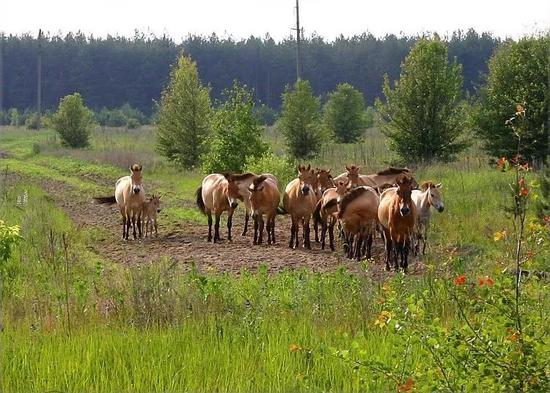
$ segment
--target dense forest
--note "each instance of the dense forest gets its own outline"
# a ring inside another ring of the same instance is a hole
[[[98,110],[103,107],[115,108],[127,103],[150,115],[153,107],[168,79],[170,67],[182,50],[197,62],[200,76],[203,82],[210,84],[213,98],[219,98],[222,90],[231,86],[234,78],[256,90],[256,100],[274,108],[279,108],[285,85],[294,82],[296,74],[295,57],[295,41],[291,38],[278,42],[267,36],[263,38],[253,37],[237,41],[229,38],[190,36],[179,44],[167,37],[155,37],[137,33],[133,38],[115,37],[100,38],[88,37],[82,34],[69,34],[64,37],[48,35],[42,39],[43,89],[43,106],[50,109],[56,107],[61,97],[79,91],[89,107]],[[309,80],[316,94],[324,96],[335,88],[338,83],[349,82],[361,91],[369,105],[381,94],[383,74],[387,73],[392,81],[398,77],[401,63],[418,37],[398,37],[392,34],[379,39],[369,33],[348,38],[341,37],[329,42],[318,36],[305,38],[302,51],[303,77]],[[3,109],[14,107],[21,109],[36,107],[38,40],[30,35],[16,36],[4,36],[2,48],[3,54]],[[449,56],[463,65],[464,90],[471,92],[480,82],[487,69],[487,61],[501,40],[485,33],[479,34],[473,30],[456,32],[448,38]]]

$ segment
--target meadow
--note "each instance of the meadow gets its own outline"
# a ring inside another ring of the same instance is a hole
[[[279,248],[271,252],[267,245],[250,252],[251,245],[241,240],[235,245],[220,244],[217,249],[205,242],[206,220],[193,205],[194,193],[204,175],[198,170],[184,171],[168,163],[154,151],[154,130],[151,126],[133,130],[106,128],[94,130],[90,148],[74,150],[61,147],[54,131],[4,127],[0,129],[0,219],[10,226],[19,224],[22,240],[2,267],[1,390],[6,392],[53,391],[127,392],[171,391],[268,392],[452,391],[484,389],[503,391],[515,390],[514,380],[497,370],[533,370],[532,390],[547,390],[550,368],[514,359],[515,337],[507,330],[513,325],[507,312],[514,289],[509,285],[513,273],[514,227],[507,209],[511,202],[509,192],[510,174],[500,172],[474,145],[454,163],[413,168],[417,179],[442,182],[446,211],[435,216],[428,253],[409,262],[418,267],[410,275],[383,272],[383,260],[348,262],[340,254],[318,251],[308,254],[284,250],[289,229],[280,225]],[[162,194],[164,209],[160,216],[159,239],[121,245],[118,214],[91,205],[91,196],[112,193],[113,184],[133,162],[142,162],[148,191]],[[351,145],[327,145],[313,164],[340,173],[349,162],[362,166],[364,174],[381,169],[393,160],[382,135],[374,128],[367,130],[364,142]],[[525,339],[534,340],[532,357],[550,356],[548,334],[550,301],[547,275],[526,276],[523,303]],[[549,272],[550,254],[548,231],[535,221],[532,207],[528,216],[524,270],[531,272]],[[282,152],[282,140],[272,128],[265,135],[275,153]],[[445,346],[454,344],[449,335],[469,343],[464,357]],[[493,340],[490,348],[477,352],[471,349],[489,337]],[[196,244],[197,252],[212,253],[206,263],[188,250]],[[504,365],[492,365],[489,350],[498,354]],[[529,174],[528,178],[536,196],[536,174]],[[468,380],[467,370],[475,370],[480,380]],[[457,277],[468,277],[468,294]],[[424,330],[431,332],[429,337],[411,334]],[[483,286],[479,278],[492,283]],[[455,363],[445,363],[453,355]]]

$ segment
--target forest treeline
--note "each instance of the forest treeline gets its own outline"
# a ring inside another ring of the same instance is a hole
[[[148,36],[137,32],[133,38],[118,37],[96,38],[77,33],[64,36],[47,36],[42,39],[43,89],[43,108],[54,109],[61,98],[74,92],[81,93],[89,107],[98,110],[104,107],[117,108],[126,103],[150,115],[169,77],[170,66],[177,61],[178,54],[182,51],[191,56],[197,63],[202,82],[211,86],[212,98],[216,99],[236,80],[254,89],[257,101],[277,109],[281,106],[281,96],[286,85],[294,82],[296,77],[295,42],[291,37],[278,42],[268,36],[261,38],[253,37],[237,41],[229,38],[190,36],[179,44],[167,37]],[[367,33],[358,36],[342,37],[329,41],[314,35],[304,40],[302,54],[303,78],[309,80],[315,94],[323,97],[341,83],[349,83],[362,92],[369,106],[382,94],[383,75],[387,73],[391,81],[398,78],[401,64],[413,45],[421,37],[412,37],[389,35],[379,38]],[[4,87],[3,108],[35,108],[36,102],[38,39],[29,35],[15,36],[4,36],[3,49],[3,69]],[[454,32],[447,40],[450,56],[463,65],[464,90],[470,92],[481,83],[483,74],[487,71],[487,61],[501,40],[486,33],[479,34],[474,30]]]

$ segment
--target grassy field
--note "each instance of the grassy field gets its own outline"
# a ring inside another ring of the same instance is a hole
[[[154,130],[148,127],[137,130],[107,129],[94,131],[90,149],[76,150],[61,148],[53,131],[37,132],[8,127],[0,129],[0,221],[20,226],[23,240],[2,268],[1,390],[5,392],[84,391],[98,392],[205,391],[230,392],[330,392],[397,391],[412,378],[418,391],[433,391],[434,381],[445,387],[438,356],[431,358],[422,341],[411,340],[404,353],[402,332],[379,322],[390,301],[422,309],[422,315],[444,330],[462,329],[461,311],[485,327],[495,323],[496,341],[505,346],[507,321],[482,319],[480,308],[461,308],[449,295],[448,286],[459,275],[475,278],[488,276],[504,283],[513,265],[514,229],[504,207],[509,205],[508,188],[509,176],[495,170],[481,154],[473,149],[455,163],[415,169],[417,179],[443,182],[446,211],[436,216],[428,254],[414,262],[427,266],[420,274],[375,276],[372,262],[361,262],[360,274],[341,267],[321,274],[299,266],[273,275],[267,265],[250,274],[244,268],[237,274],[191,268],[183,272],[176,260],[161,256],[145,264],[122,264],[115,255],[96,251],[105,241],[120,242],[100,222],[78,223],[66,208],[70,198],[80,201],[98,193],[111,193],[112,185],[134,160],[143,163],[148,189],[162,194],[165,204],[161,224],[165,232],[185,222],[183,230],[205,225],[205,220],[193,206],[193,194],[203,175],[198,171],[185,172],[167,163],[154,152]],[[329,145],[313,165],[329,167],[338,174],[348,162],[364,166],[364,172],[376,171],[392,159],[382,135],[370,128],[365,143],[347,146]],[[527,329],[546,347],[536,352],[548,354],[549,299],[548,281],[527,279],[526,298],[536,299],[525,308]],[[547,236],[532,224],[525,250],[534,253],[525,264],[526,270],[550,271]],[[271,129],[266,137],[278,152],[281,140]],[[493,238],[497,230],[511,234],[501,242]],[[491,386],[504,392],[510,386]],[[409,302],[422,298],[421,306]],[[456,371],[456,387],[462,383]],[[390,311],[397,316],[400,305]],[[434,375],[422,370],[435,369]]]

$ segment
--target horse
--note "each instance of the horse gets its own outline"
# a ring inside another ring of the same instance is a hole
[[[324,250],[326,245],[326,235],[328,230],[329,238],[329,244],[331,251],[335,251],[334,240],[334,227],[338,220],[338,203],[341,197],[348,192],[348,181],[339,180],[336,187],[328,188],[324,191],[321,198],[317,203],[313,216],[315,225],[321,224],[321,235],[320,239],[321,243],[321,249]]]
[[[421,240],[423,242],[422,253],[424,255],[427,241],[427,237],[431,216],[431,207],[435,208],[440,213],[444,211],[444,205],[441,190],[442,186],[441,183],[435,184],[430,181],[420,184],[420,190],[413,190],[411,196],[416,207],[417,219],[415,230],[415,253],[418,254]]]
[[[285,189],[283,197],[283,209],[290,214],[292,222],[291,229],[291,235],[289,243],[289,248],[296,248],[299,246],[298,227],[301,221],[303,227],[304,245],[305,248],[311,249],[310,238],[310,232],[309,221],[314,210],[317,202],[314,189],[312,185],[316,180],[315,173],[310,166],[298,165],[298,178],[289,182]]]
[[[235,209],[238,205],[238,201],[242,198],[238,187],[232,175],[227,173],[225,174],[210,174],[204,178],[201,185],[196,192],[196,203],[198,207],[208,218],[208,236],[207,241],[216,243],[220,240],[219,227],[221,214],[225,211],[228,211],[227,226],[228,235],[227,238],[231,242],[232,217]],[[214,232],[214,236],[212,239],[212,213],[215,217]]]
[[[330,173],[330,169],[327,170],[323,169],[315,169],[315,174],[316,180],[313,185],[315,191],[315,195],[318,203],[321,199],[325,190],[334,187],[334,183],[332,177]],[[318,221],[314,219],[314,224],[315,242],[319,242]]]
[[[389,167],[384,170],[378,172],[374,174],[366,175],[359,175],[359,179],[367,185],[369,185],[374,188],[383,187],[387,184],[395,184],[398,177],[403,175],[412,178],[412,187],[417,189],[418,185],[414,179],[412,172],[407,168],[401,168]]]
[[[411,177],[402,175],[396,179],[397,187],[389,188],[384,191],[380,197],[380,204],[378,210],[378,218],[383,230],[384,234],[386,250],[386,269],[390,271],[390,261],[393,249],[393,255],[395,270],[399,271],[398,253],[401,258],[401,266],[406,273],[408,266],[408,254],[410,246],[410,238],[413,233],[416,222],[416,207],[411,198],[413,180]]]
[[[268,244],[275,244],[275,219],[280,199],[280,194],[278,189],[277,182],[270,177],[269,178],[264,175],[260,175],[254,179],[251,185],[249,186],[251,211],[254,222],[254,235],[253,244],[262,244],[263,240],[263,236],[264,222],[263,215],[266,214],[266,220],[267,240]]]
[[[239,199],[244,202],[245,208],[245,219],[242,234],[240,235],[245,236],[248,230],[248,225],[251,213],[250,194],[249,188],[253,181],[259,175],[249,172],[245,173],[239,174],[232,174],[232,180],[236,183],[239,190],[240,197]],[[269,173],[265,173],[260,175],[272,179],[278,186],[278,182],[275,176]]]
[[[350,166],[346,165],[345,167],[346,171],[333,179],[335,183],[341,180],[348,179],[351,183],[351,187],[354,188],[360,186],[372,186],[370,187],[376,186],[370,182],[366,182],[359,173],[361,168],[361,167],[353,165]]]
[[[145,201],[143,206],[142,213],[143,222],[145,222],[145,237],[152,234],[154,226],[155,236],[158,236],[158,232],[157,215],[161,212],[160,203],[160,196],[153,195]]]
[[[347,245],[347,256],[351,259],[361,260],[363,255],[363,249],[366,248],[366,257],[371,259],[372,253],[372,249],[373,233],[377,225],[378,219],[379,196],[374,188],[366,186],[361,186],[353,189],[342,198],[339,203],[338,218],[341,220]]]
[[[115,185],[115,195],[107,197],[95,197],[94,202],[102,204],[112,204],[117,203],[123,220],[123,232],[122,236],[123,240],[128,240],[130,227],[132,223],[134,240],[137,239],[136,234],[136,221],[140,239],[142,236],[141,216],[143,204],[145,201],[145,191],[142,182],[142,165],[138,164],[133,164],[130,168],[131,172],[131,176],[125,176],[118,179]]]

